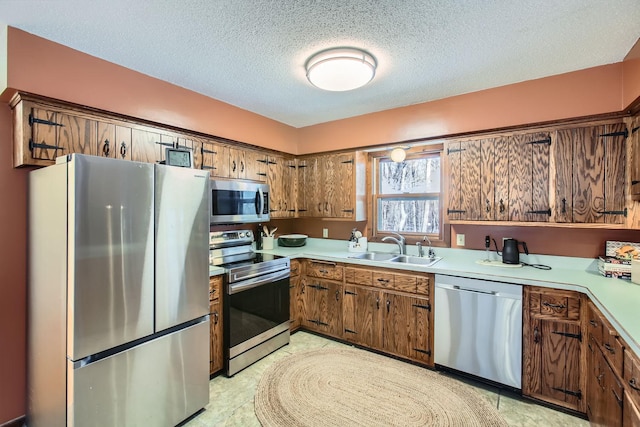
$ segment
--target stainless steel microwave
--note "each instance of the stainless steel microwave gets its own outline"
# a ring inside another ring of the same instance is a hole
[[[219,179],[210,179],[210,224],[226,224],[260,222],[267,221],[270,219],[269,196],[269,188],[268,184],[252,181],[248,181],[231,179],[227,180]]]

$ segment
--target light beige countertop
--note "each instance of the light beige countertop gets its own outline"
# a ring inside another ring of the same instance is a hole
[[[486,258],[486,251],[442,248],[435,248],[436,256],[443,258],[431,267],[409,264],[356,259],[350,258],[358,253],[348,252],[348,243],[342,240],[316,239],[310,238],[305,246],[294,248],[277,247],[265,252],[295,258],[310,258],[327,261],[344,262],[365,266],[372,266],[480,279],[503,282],[531,285],[578,291],[586,294],[612,324],[635,353],[640,355],[640,286],[625,280],[603,277],[597,272],[597,259],[538,255],[521,255],[521,261],[530,264],[543,264],[551,266],[552,270],[545,271],[526,266],[519,268],[481,265],[475,262]],[[398,247],[394,244],[369,243],[368,251],[398,253]],[[417,247],[407,245],[408,255],[417,255]],[[493,260],[499,259],[494,250],[490,255]]]

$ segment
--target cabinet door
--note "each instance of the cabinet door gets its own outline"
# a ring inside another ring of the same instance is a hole
[[[316,331],[318,330],[318,306],[316,301],[317,297],[317,279],[305,277],[301,278],[301,286],[300,290],[301,294],[300,315],[300,322],[303,327]]]
[[[58,130],[58,143],[65,153],[79,153],[91,155],[97,155],[97,134],[96,121],[82,117],[58,112],[57,119],[61,125]]]
[[[411,358],[418,361],[428,364],[433,364],[432,351],[432,337],[430,316],[432,311],[430,302],[428,298],[411,298],[412,315],[411,326],[412,349]]]
[[[131,159],[134,161],[149,163],[156,163],[161,161],[161,157],[159,145],[155,142],[160,142],[160,135],[157,133],[148,131],[145,129],[136,128],[132,130],[132,136]]]
[[[322,332],[335,336],[342,336],[342,285],[338,283],[324,280],[316,280],[316,301],[318,317],[318,329]]]
[[[268,180],[270,192],[270,208],[271,218],[285,218],[292,217],[295,213],[295,202],[294,193],[296,174],[296,168],[294,159],[278,156],[270,156],[268,160]]]
[[[449,169],[449,195],[448,212],[449,219],[474,220],[481,218],[481,198],[482,194],[481,187],[481,140],[470,140],[466,141],[453,141],[448,144],[447,152]]]
[[[580,388],[580,359],[581,349],[580,342],[581,332],[579,323],[560,321],[549,319],[534,318],[531,322],[530,336],[526,337],[528,343],[529,358],[524,360],[531,365],[523,368],[526,374],[524,392],[538,398],[579,411],[579,397],[582,392]]]
[[[302,169],[304,176],[304,187],[301,187],[304,194],[304,206],[307,208],[304,216],[315,217],[322,217],[324,210],[324,178],[323,169],[321,165],[322,161],[320,157],[314,157],[305,159],[305,165]]]
[[[636,116],[632,121],[629,145],[630,143],[631,157],[629,160],[631,180],[630,193],[633,200],[640,200],[640,116]]]
[[[228,152],[229,153],[228,160],[229,165],[228,168],[228,177],[233,178],[246,179],[246,169],[244,155],[244,150],[237,148],[229,147]]]
[[[58,128],[64,125],[58,122],[58,113],[54,111],[38,108],[32,108],[29,117],[29,121],[31,124],[31,137],[29,143],[32,158],[40,160],[55,160],[55,158],[64,154],[68,154],[68,152],[64,152],[58,143]]]
[[[244,150],[245,174],[245,178],[256,181],[267,182],[268,159],[266,153],[252,150]]]
[[[379,291],[352,285],[345,285],[342,305],[343,319],[343,338],[351,342],[361,345],[374,348],[380,348],[380,340],[382,333],[380,322],[381,304]]]
[[[294,276],[291,276],[290,281],[290,329],[293,330],[298,329],[300,325],[300,308],[304,301],[302,298],[301,287],[301,277],[298,275]]]
[[[555,165],[555,184],[553,190],[555,194],[555,202],[552,208],[552,217],[555,222],[573,222],[573,194],[572,190],[573,176],[573,147],[574,129],[563,129],[556,131],[554,144],[552,146]]]
[[[548,133],[533,133],[529,134],[515,135],[510,140],[509,149],[509,221],[538,221],[542,222],[549,221],[550,214],[549,197],[549,165],[551,140]]]
[[[624,399],[623,412],[623,420],[622,427],[640,427],[640,409],[632,400],[629,395],[630,394],[625,393]]]
[[[132,160],[132,149],[131,151],[132,144],[132,128],[116,125],[115,128],[115,146],[113,147],[116,151],[116,157],[120,159],[127,160]]]
[[[309,181],[310,176],[309,167],[309,159],[296,159],[296,215],[300,217],[310,216],[310,211],[308,205],[310,198],[307,193],[314,191]]]
[[[110,123],[101,122],[97,122],[97,146],[96,151],[98,156],[110,158],[117,158],[117,147],[115,125]]]
[[[325,199],[323,207],[323,217],[336,218],[353,218],[355,211],[355,207],[354,190],[355,186],[354,177],[354,165],[355,161],[353,152],[348,154],[331,155],[323,157],[324,164],[324,179]]]
[[[221,311],[221,305],[219,300],[211,303],[210,324],[210,375],[222,369],[223,365],[223,340],[222,342],[223,335]]]
[[[413,354],[411,333],[412,298],[398,294],[386,293],[383,296],[383,349],[388,352],[400,356],[409,357]]]
[[[582,223],[624,223],[625,193],[624,179],[626,158],[625,139],[623,135],[624,123],[611,125],[579,128],[573,130],[573,165],[572,198],[573,222]]]

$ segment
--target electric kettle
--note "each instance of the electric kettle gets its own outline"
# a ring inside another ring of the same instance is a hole
[[[525,254],[529,254],[527,246],[525,242],[510,238],[503,241],[502,258],[502,262],[506,264],[520,264],[519,255],[519,246],[522,246]]]

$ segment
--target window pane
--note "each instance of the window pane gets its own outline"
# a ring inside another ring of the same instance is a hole
[[[382,198],[378,200],[378,230],[383,232],[388,231],[431,234],[439,234],[439,198],[402,199]]]
[[[440,157],[427,157],[429,158],[411,159],[398,163],[386,160],[380,161],[380,179],[379,194],[433,193],[440,191]]]

